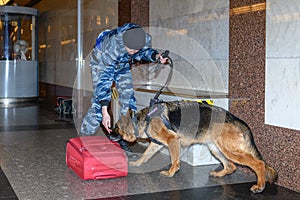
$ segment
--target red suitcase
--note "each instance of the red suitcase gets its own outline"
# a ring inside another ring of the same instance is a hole
[[[67,144],[66,149],[66,165],[74,171],[81,179],[86,180],[106,179],[127,176],[128,174],[128,169],[127,158],[124,152],[118,143],[110,141],[110,140],[103,136],[84,136],[70,139]]]

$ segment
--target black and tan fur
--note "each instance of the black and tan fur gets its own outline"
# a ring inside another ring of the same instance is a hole
[[[206,144],[211,152],[223,165],[224,169],[220,171],[213,171],[209,174],[214,177],[221,177],[233,173],[236,169],[235,163],[250,167],[256,173],[257,179],[257,184],[253,185],[250,190],[255,193],[263,192],[266,181],[272,183],[277,179],[277,172],[263,161],[262,157],[256,146],[250,129],[246,123],[227,111],[219,107],[196,102],[178,101],[180,102],[167,102],[161,103],[165,115],[168,119],[172,126],[173,130],[168,129],[158,116],[150,120],[147,132],[152,138],[162,143],[163,145],[151,142],[142,156],[136,161],[128,163],[133,166],[138,166],[146,162],[165,145],[169,149],[171,160],[171,168],[167,171],[161,171],[161,174],[166,176],[171,177],[180,169],[180,146],[189,146],[197,143],[202,144]],[[136,114],[137,119],[137,123],[135,124],[131,118],[130,113],[123,117],[117,122],[117,128],[114,130],[121,135],[123,139],[132,142],[139,138],[149,138],[145,132],[145,128],[147,124],[146,117],[149,107],[143,109]],[[135,134],[135,125],[137,125],[137,129]]]

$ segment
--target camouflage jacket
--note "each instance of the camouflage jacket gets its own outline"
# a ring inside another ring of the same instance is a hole
[[[124,46],[123,39],[123,35],[125,31],[130,29],[134,27],[139,27],[138,25],[131,23],[127,23],[122,26],[112,30],[108,30],[101,32],[97,38],[91,60],[91,64],[92,70],[94,67],[93,74],[94,94],[97,102],[99,102],[103,105],[107,105],[110,100],[111,96],[110,88],[113,81],[117,81],[118,73],[123,73],[130,70],[130,64],[135,60],[145,60],[151,62],[157,62],[155,57],[158,53],[157,51],[151,48],[151,36],[148,34],[146,34],[146,43],[145,47],[141,49],[137,54],[129,55]]]

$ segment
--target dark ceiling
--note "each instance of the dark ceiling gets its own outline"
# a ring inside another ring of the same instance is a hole
[[[76,7],[77,4],[75,3],[78,1],[72,0],[11,0],[5,5],[10,5],[10,6],[14,5],[21,6],[30,7],[34,8],[38,10],[40,14],[46,11],[57,8],[63,8],[67,6],[69,8],[67,9],[72,9]]]
[[[41,1],[43,0],[11,0],[5,5],[13,5],[15,4],[19,6],[32,7]]]

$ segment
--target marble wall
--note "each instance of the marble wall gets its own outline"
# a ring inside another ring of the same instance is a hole
[[[298,191],[300,191],[299,168],[300,159],[299,142],[299,131],[269,125],[265,124],[265,116],[268,116],[268,121],[270,120],[268,111],[266,104],[270,103],[270,97],[277,94],[276,90],[282,87],[278,81],[275,83],[275,93],[271,92],[270,81],[279,76],[280,70],[284,65],[280,66],[284,59],[271,66],[269,61],[265,54],[269,55],[267,48],[266,37],[270,36],[266,30],[267,14],[271,5],[267,5],[265,0],[246,1],[230,0],[230,28],[229,39],[230,43],[229,47],[229,87],[230,111],[241,118],[248,123],[252,130],[255,141],[263,156],[266,162],[275,168],[279,174],[278,180],[276,183],[285,187]],[[283,108],[276,108],[273,114],[279,118],[288,111]],[[295,96],[296,91],[292,91],[286,88],[283,88],[286,92],[279,94],[282,95]],[[277,41],[292,39],[285,36],[290,34],[282,30],[284,33]],[[294,1],[289,1],[290,7],[295,6]],[[285,87],[293,86],[292,82],[286,83]],[[280,8],[285,8],[287,4],[286,0]],[[292,74],[298,72],[293,66],[288,70],[296,70]],[[286,73],[287,78],[292,73]],[[278,34],[277,30],[271,34]],[[275,37],[272,35],[267,41]],[[266,96],[266,90],[270,96]],[[290,121],[295,121],[290,117]],[[268,67],[265,63],[268,62]],[[284,106],[288,105],[285,102]]]
[[[300,108],[299,104],[300,100],[300,96],[295,94],[300,94],[300,43],[297,42],[300,34],[300,2],[289,0],[266,0],[267,4],[266,45],[266,99],[265,103],[266,107],[266,115],[265,120],[266,124],[274,125],[276,126],[300,130]],[[277,116],[279,112],[281,116]]]
[[[162,1],[158,0],[150,0],[150,16],[149,21],[150,31],[153,37],[153,47],[164,50],[167,49],[171,52],[170,56],[174,62],[174,75],[169,87],[210,91],[228,93],[228,72],[229,26],[229,0],[222,0],[215,2],[207,0],[189,0],[185,1],[171,0]],[[153,80],[153,82],[160,82],[160,79],[165,80],[166,73]]]

